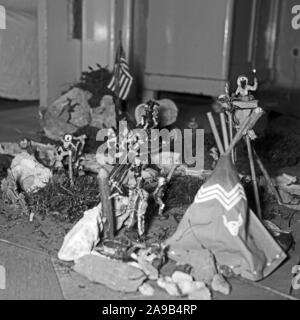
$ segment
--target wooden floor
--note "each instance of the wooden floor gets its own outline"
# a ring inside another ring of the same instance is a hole
[[[3,241],[0,240],[0,265],[5,271],[2,275],[2,287],[0,290],[0,300],[62,300],[63,296],[51,259],[48,255]]]

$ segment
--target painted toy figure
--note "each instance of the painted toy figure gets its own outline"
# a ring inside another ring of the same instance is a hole
[[[121,214],[118,210],[118,201],[123,199],[122,204],[127,203],[124,216],[129,218],[124,223],[127,229],[131,229],[137,224],[138,237],[142,238],[145,234],[145,217],[148,206],[149,195],[154,191],[148,189],[144,178],[144,174],[148,168],[149,156],[148,148],[143,148],[144,144],[151,143],[151,129],[158,127],[158,103],[152,100],[136,108],[137,122],[137,130],[129,130],[126,126],[119,134],[119,141],[116,140],[116,133],[111,130],[108,138],[109,144],[113,149],[117,145],[117,163],[110,172],[108,179],[109,194],[107,198],[113,203],[111,214],[115,217]],[[162,215],[165,206],[162,199],[164,195],[167,183],[169,180],[165,177],[157,177],[158,184],[153,194],[154,199],[159,207],[159,215]],[[145,155],[143,150],[147,150]],[[141,134],[140,130],[144,130]]]
[[[111,128],[109,129],[108,130],[108,136],[107,134],[108,138],[107,143],[108,149],[113,149],[117,147],[117,139],[115,131]]]
[[[167,176],[159,176],[158,179],[158,184],[154,192],[153,191],[153,196],[156,204],[159,206],[159,210],[158,212],[159,216],[163,217],[163,212],[165,208],[165,204],[163,200],[168,185],[172,178],[175,171],[178,166],[179,165],[174,164],[171,169]]]
[[[25,198],[23,194],[18,192],[18,188],[17,183],[15,179],[11,170],[12,169],[8,169],[7,174],[7,178],[6,178],[2,180],[0,188],[2,192],[2,200],[0,200],[1,209],[5,212],[7,211],[8,214],[11,214],[11,212],[20,212],[21,215],[27,215],[28,213],[28,209],[26,203]]]
[[[258,101],[248,92],[257,90],[258,82],[255,75],[253,87],[248,84],[248,78],[244,76],[239,76],[237,83],[238,83],[238,87],[234,95],[230,96],[228,83],[225,88],[225,94],[221,95],[218,100],[219,107],[214,108],[219,113],[225,113],[229,125],[230,143],[234,142],[233,133],[233,129],[234,129],[243,136],[246,143],[250,167],[252,184],[253,184],[254,193],[257,211],[257,215],[260,219],[262,217],[261,212],[260,200],[256,174],[254,160],[255,160],[269,185],[275,197],[279,204],[282,203],[280,195],[274,186],[270,177],[259,157],[252,146],[251,142],[257,138],[256,134],[253,128],[264,112],[263,109],[258,106]],[[236,161],[236,150],[231,150],[233,163]],[[256,71],[254,68],[253,73],[256,75]]]
[[[138,127],[140,127],[146,130],[152,129],[158,127],[158,109],[159,105],[156,101],[152,100],[150,100],[150,101],[137,107],[137,112],[141,113],[140,114],[139,118]]]
[[[242,75],[238,77],[237,82],[238,87],[234,95],[242,101],[249,101],[254,100],[254,97],[248,92],[252,91],[256,91],[258,86],[258,82],[256,76],[254,79],[254,84],[253,86],[249,85],[249,81],[248,77]],[[253,73],[256,74],[256,70],[254,68]]]
[[[85,141],[87,137],[88,136],[84,135],[77,137],[72,136],[74,135],[69,134],[65,134],[63,138],[61,138],[61,141],[63,145],[58,148],[58,152],[62,162],[64,158],[68,157],[68,164],[69,176],[71,184],[73,184],[74,183],[73,178],[73,171],[75,170],[79,170],[80,168],[80,157],[82,154],[85,145]]]
[[[217,103],[214,106],[214,110],[219,113],[225,112],[228,118],[230,126],[230,132],[232,136],[233,126],[237,131],[243,122],[255,109],[263,111],[258,107],[258,102],[255,98],[250,92],[257,90],[258,84],[257,78],[255,75],[254,81],[254,85],[252,86],[248,84],[249,81],[247,77],[242,75],[243,76],[239,76],[237,81],[238,87],[235,93],[231,97],[229,91],[229,85],[227,84],[225,88],[225,94],[219,96]],[[255,140],[257,137],[254,131],[252,129],[247,132],[251,140]],[[254,68],[253,72],[256,76],[256,71]]]
[[[145,216],[148,205],[148,201],[149,195],[144,189],[144,180],[142,176],[143,165],[142,165],[141,161],[137,158],[134,164],[131,169],[131,178],[129,182],[129,202],[128,206],[126,210],[129,216],[129,220],[127,224],[128,228],[132,228],[137,221],[138,233],[140,237],[144,236],[145,232]]]
[[[212,167],[213,170],[217,164],[218,161],[220,157],[218,150],[216,147],[212,147],[210,150],[209,154],[213,160]]]
[[[166,189],[167,179],[164,177],[159,177],[158,180],[158,184],[153,194],[154,199],[156,203],[159,207],[158,215],[161,216],[163,216],[163,212],[165,207],[165,203],[163,202],[163,198],[165,194]]]
[[[72,136],[74,135],[69,134],[65,134],[61,141],[63,144],[63,146],[61,148],[62,151],[67,151],[71,150],[73,155],[73,161],[76,162],[80,156],[81,156],[85,145],[85,141],[87,137],[88,136],[84,135],[77,137]]]

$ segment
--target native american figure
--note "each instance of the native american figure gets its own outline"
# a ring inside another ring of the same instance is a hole
[[[236,97],[237,97],[243,101],[249,101],[254,100],[254,97],[248,92],[255,91],[256,91],[258,86],[258,82],[256,76],[254,79],[254,84],[253,86],[249,85],[249,81],[248,77],[242,75],[238,77],[237,82],[238,87],[235,93]]]
[[[167,181],[166,177],[159,177],[157,187],[153,194],[154,199],[159,208],[158,215],[161,216],[163,215],[164,207],[165,209],[165,204],[163,201],[163,197],[164,197],[167,185]]]
[[[127,208],[127,212],[129,216],[129,220],[127,224],[128,228],[132,228],[137,221],[138,233],[141,238],[145,232],[145,215],[147,210],[148,204],[148,200],[149,196],[148,192],[144,190],[144,180],[142,176],[143,165],[137,158],[135,163],[131,169],[131,180],[129,190],[129,203]]]
[[[137,122],[138,127],[139,127],[145,130],[153,129],[158,127],[158,109],[159,105],[160,104],[155,101],[151,100],[146,103],[138,106],[136,109],[136,113],[138,120],[138,124]]]
[[[162,215],[165,206],[162,199],[164,195],[165,189],[167,184],[170,180],[177,166],[174,167],[168,177],[160,177],[159,173],[155,174],[155,183],[157,177],[157,188],[155,185],[149,189],[143,175],[149,168],[148,164],[151,163],[151,155],[148,151],[151,144],[156,137],[152,138],[151,129],[158,128],[158,102],[150,100],[146,103],[141,105],[136,108],[137,122],[137,130],[131,130],[126,127],[119,134],[119,142],[117,139],[117,134],[111,129],[109,132],[108,142],[109,148],[117,149],[116,157],[118,158],[117,164],[113,167],[108,176],[107,182],[109,190],[106,196],[111,203],[106,206],[109,212],[105,213],[108,216],[123,215],[115,209],[118,207],[118,202],[121,198],[126,207],[124,215],[124,224],[127,229],[137,226],[138,236],[143,237],[145,233],[145,216],[147,211],[149,196],[154,192],[153,196],[159,207],[159,215]],[[99,177],[101,185],[106,183],[103,178]],[[102,198],[106,198],[103,194]],[[159,147],[157,151],[159,154]]]

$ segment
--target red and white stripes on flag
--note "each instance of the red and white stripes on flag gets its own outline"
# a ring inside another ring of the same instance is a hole
[[[111,81],[108,86],[108,88],[116,94],[120,99],[125,100],[126,100],[130,91],[132,83],[133,83],[133,78],[130,74],[128,64],[125,57],[125,53],[123,51],[120,47],[121,53],[119,56],[119,59],[117,58],[115,69],[115,73],[111,80]]]

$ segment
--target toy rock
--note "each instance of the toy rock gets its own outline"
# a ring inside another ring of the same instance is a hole
[[[23,152],[23,151],[19,144],[17,143],[4,142],[0,143],[0,154],[8,155],[13,156],[15,156]]]
[[[100,237],[100,232],[103,228],[102,222],[100,217],[101,203],[99,206],[85,212],[83,217],[69,232],[65,237],[63,244],[58,254],[58,259],[65,261],[73,261],[91,253],[93,249],[98,242]]]
[[[1,181],[1,186],[2,198],[1,203],[2,209],[1,207],[2,212],[6,212],[9,213],[13,212],[23,214],[27,214],[28,212],[28,208],[26,203],[24,194],[18,192],[18,186],[16,181],[10,169],[8,169],[7,172],[7,177]]]
[[[192,274],[191,274],[196,281],[205,281],[206,283],[210,283],[217,272],[215,264],[215,260],[214,257],[210,251],[205,249],[193,250],[182,250],[179,245],[177,249],[175,245],[176,250],[170,250],[167,255],[172,259],[174,259],[179,264],[183,264],[188,261],[192,267]]]
[[[27,153],[21,153],[14,158],[12,162],[11,167],[12,174],[16,180],[19,184],[22,190],[28,193],[36,191],[46,186],[46,185],[50,180],[52,178],[52,174],[51,170],[45,167],[41,164],[32,156]]]
[[[86,277],[91,281],[97,283],[105,285],[113,290],[128,293],[136,292],[146,279],[146,277],[142,270],[139,269],[117,260],[112,260],[95,255],[87,255],[78,260],[74,266],[74,270],[78,273]]]
[[[59,140],[63,136],[68,133],[72,134],[76,132],[80,128],[87,126],[90,122],[90,107],[88,102],[92,95],[90,92],[82,90],[78,88],[74,88],[68,92],[53,103],[53,105],[49,107],[43,116],[42,121],[42,126],[47,137],[54,140]]]
[[[219,292],[225,295],[229,295],[231,290],[230,286],[229,284],[221,274],[216,274],[214,277],[212,282],[211,285],[213,291]]]
[[[173,278],[167,277],[160,277],[157,281],[158,286],[161,288],[166,290],[169,295],[174,296],[179,296],[181,295],[179,289],[177,285],[172,279]]]
[[[137,261],[138,267],[142,270],[143,270],[146,275],[147,275],[148,279],[153,280],[157,280],[159,275],[158,270],[150,263],[152,262],[147,261],[145,257],[134,254],[132,254],[132,258]]]
[[[187,282],[193,282],[193,277],[190,275],[186,273],[179,271],[175,271],[172,276],[172,280],[176,283]]]
[[[194,291],[189,294],[189,299],[192,300],[212,300],[212,297],[210,292],[208,288],[207,287],[203,287]]]
[[[116,126],[116,120],[115,105],[113,100],[113,96],[107,95],[102,98],[102,99],[99,107],[92,109],[91,110],[91,126],[99,129],[106,128],[115,128]]]
[[[139,291],[142,295],[147,296],[153,296],[154,294],[154,289],[150,284],[146,283],[145,283],[139,287]]]
[[[18,143],[22,149],[22,152],[26,151],[28,153],[35,156],[38,161],[44,165],[49,168],[56,168],[61,166],[60,159],[56,145],[38,143],[38,142],[32,140],[24,139]]]
[[[180,290],[183,295],[188,295],[195,291],[205,287],[205,283],[201,281],[194,281],[192,276],[183,272],[179,271],[175,271],[172,276],[172,280],[177,284]]]

